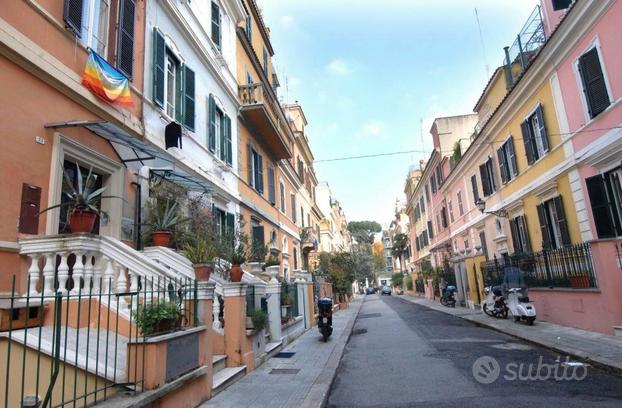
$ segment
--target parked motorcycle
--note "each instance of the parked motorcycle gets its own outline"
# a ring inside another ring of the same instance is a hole
[[[329,298],[322,298],[318,300],[318,328],[324,340],[326,343],[333,331],[332,324],[332,300]]]
[[[502,286],[489,286],[484,289],[486,296],[483,306],[483,310],[485,314],[492,317],[499,318],[507,318],[508,314],[508,309],[504,295]]]
[[[526,321],[528,325],[533,325],[536,318],[536,310],[534,305],[526,295],[525,297],[526,291],[521,288],[511,288],[508,290],[507,305],[514,318],[515,322]]]
[[[452,285],[448,285],[445,290],[440,300],[441,304],[447,307],[455,307],[456,303],[455,294],[456,290],[456,286]]]

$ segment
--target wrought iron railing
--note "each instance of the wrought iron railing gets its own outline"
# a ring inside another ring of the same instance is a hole
[[[102,290],[113,287],[112,282],[104,282],[103,276],[96,281],[73,275],[72,290],[65,290],[59,281],[57,273],[52,281],[42,279],[35,283],[29,275],[26,283],[29,290],[22,295],[17,289],[15,276],[13,280],[11,293],[0,295],[0,352],[4,358],[0,369],[0,376],[4,381],[0,386],[0,406],[9,407],[36,406],[44,407],[89,406],[105,400],[120,392],[136,393],[142,390],[144,383],[145,347],[129,347],[145,343],[147,333],[156,334],[197,325],[197,286],[193,279],[153,278],[140,277],[133,286],[128,282],[123,291],[118,284],[113,290]],[[162,305],[168,312],[168,321],[145,319],[144,310]]]
[[[482,271],[486,285],[498,285],[504,283],[505,272],[511,267],[518,268],[522,273],[525,284],[531,287],[553,287],[576,288],[596,288],[597,286],[590,243],[586,242],[557,249],[545,250],[539,252],[522,254],[518,253],[501,259],[496,258],[482,263]]]
[[[289,320],[294,318],[299,315],[298,306],[298,294],[297,287],[296,283],[289,283],[284,280],[281,284],[281,292],[282,320]]]
[[[538,4],[532,12],[511,46],[507,50],[503,65],[511,67],[511,84],[514,84],[520,76],[528,67],[546,41],[546,37],[543,24],[541,9]]]

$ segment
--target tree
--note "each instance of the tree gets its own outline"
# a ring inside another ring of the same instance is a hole
[[[408,238],[406,234],[401,233],[394,236],[393,242],[392,251],[392,256],[398,258],[400,261],[400,271],[403,271],[403,257],[407,252],[407,247],[409,243]]]
[[[341,253],[328,254],[329,258],[329,262],[327,274],[326,274],[328,281],[332,283],[334,292],[341,296],[350,293],[352,284],[354,280],[354,274],[356,266],[352,254],[345,252],[339,252]]]
[[[391,278],[391,284],[395,287],[402,287],[404,277],[402,273],[394,273]]]
[[[374,242],[374,234],[382,231],[382,227],[378,222],[372,221],[350,221],[347,228],[351,235],[355,238],[358,243],[362,243],[371,244]]]

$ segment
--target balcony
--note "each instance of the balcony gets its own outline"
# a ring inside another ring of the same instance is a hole
[[[318,240],[314,229],[310,227],[306,227],[301,230],[300,236],[302,245],[303,252],[308,252],[317,249],[318,245]]]
[[[252,128],[256,137],[260,138],[273,153],[278,160],[291,158],[291,152],[289,147],[290,131],[278,104],[266,88],[262,82],[238,86],[239,96],[242,106],[240,111],[243,117]]]

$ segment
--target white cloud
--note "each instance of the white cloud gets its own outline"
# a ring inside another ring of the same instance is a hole
[[[336,58],[331,61],[326,67],[327,71],[332,74],[338,76],[346,76],[351,73],[351,69],[346,61],[340,58]]]
[[[362,133],[365,135],[378,137],[384,134],[384,124],[380,121],[376,120],[372,120],[364,124],[362,128]]]
[[[295,22],[295,18],[293,16],[289,15],[282,15],[279,20],[281,25],[287,28],[291,27],[293,26]]]

